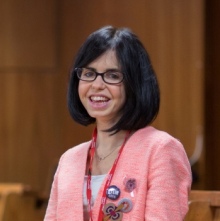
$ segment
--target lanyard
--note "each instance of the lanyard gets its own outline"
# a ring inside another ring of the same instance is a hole
[[[92,207],[91,203],[92,196],[91,183],[91,179],[92,163],[95,153],[96,144],[97,134],[97,129],[96,127],[93,133],[92,140],[92,142],[90,148],[90,159],[88,175],[87,184],[87,195],[88,207],[90,219],[90,221],[93,221],[92,216]],[[101,205],[100,205],[98,221],[102,221],[103,217],[103,213],[102,211],[107,199],[106,195],[106,191],[108,187],[109,187],[115,171],[117,164],[123,149],[125,145],[127,139],[130,133],[131,132],[128,132],[125,137],[124,141],[118,153],[118,155],[114,162],[114,163],[109,173],[108,172],[108,177],[104,187],[104,189],[101,200]]]

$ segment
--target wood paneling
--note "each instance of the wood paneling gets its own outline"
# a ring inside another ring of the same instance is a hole
[[[220,221],[220,202],[219,200],[220,196],[220,192],[218,191],[209,191],[199,190],[201,191],[195,190],[190,192],[189,199],[189,210],[186,217],[185,217],[184,221]]]
[[[202,86],[203,78],[203,5],[202,0],[188,1],[178,1],[174,0],[167,2],[160,0],[118,1],[114,0],[110,1],[99,0],[95,1],[78,0],[74,1],[67,0],[63,1],[48,1],[41,3],[32,0],[26,10],[39,4],[39,13],[33,17],[31,13],[25,13],[25,22],[30,16],[30,21],[33,27],[28,23],[27,30],[28,36],[35,36],[37,31],[43,37],[32,48],[32,44],[27,43],[23,53],[27,59],[20,58],[20,46],[16,34],[21,31],[16,27],[21,25],[21,21],[17,21],[17,10],[15,16],[10,10],[19,9],[15,0],[10,0],[8,5],[4,6],[10,12],[11,20],[7,14],[0,14],[0,18],[4,18],[5,24],[0,23],[5,32],[1,34],[0,43],[3,50],[1,66],[12,65],[16,68],[0,73],[0,182],[24,182],[39,190],[45,189],[49,169],[65,150],[83,141],[90,139],[92,127],[82,127],[73,122],[68,114],[66,102],[66,94],[68,74],[74,55],[88,34],[102,26],[110,24],[117,26],[128,26],[141,38],[149,52],[161,86],[162,103],[160,113],[155,124],[158,128],[168,131],[182,141],[189,157],[192,153],[195,145],[195,139],[200,127],[203,128],[203,90]],[[55,67],[55,72],[42,72],[41,68]],[[40,54],[40,58],[35,61],[35,56],[29,52],[33,49],[37,51],[36,56]],[[24,69],[19,73],[19,67],[29,66],[33,69]],[[43,30],[48,29],[45,34],[39,31],[42,25]],[[21,30],[24,35],[25,26]],[[11,30],[7,25],[12,25]],[[54,19],[58,22],[53,24]],[[5,43],[10,38],[9,43]],[[30,54],[30,59],[26,54]]]
[[[16,1],[12,0],[0,1],[0,16],[1,14],[0,25],[1,29],[0,36],[0,68],[1,72],[17,71],[16,72],[25,70],[38,72],[43,69],[43,71],[54,70],[57,62],[57,45],[58,45],[56,32],[57,18],[57,6],[54,0],[49,0],[45,2],[41,1],[31,1],[31,3],[24,0]]]
[[[205,76],[205,129],[206,139],[205,143],[206,149],[206,159],[207,163],[206,168],[206,184],[208,189],[220,190],[220,176],[219,172],[220,168],[220,163],[219,159],[220,153],[220,106],[219,98],[220,94],[220,28],[219,30],[220,22],[220,1],[216,0],[212,0],[206,2],[206,53],[205,59],[206,61]]]

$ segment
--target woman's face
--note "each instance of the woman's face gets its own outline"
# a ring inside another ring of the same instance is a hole
[[[78,91],[80,99],[83,105],[91,117],[96,118],[97,123],[100,122],[106,122],[109,124],[113,124],[117,122],[120,116],[120,111],[123,106],[125,102],[125,90],[123,82],[117,84],[111,85],[104,82],[101,76],[97,76],[95,80],[91,82],[81,81],[80,79],[79,84]],[[105,72],[111,69],[121,70],[114,51],[113,50],[109,50],[102,55],[86,66],[86,68],[92,69],[99,73]]]

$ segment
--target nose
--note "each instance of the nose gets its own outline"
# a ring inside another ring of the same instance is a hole
[[[103,89],[105,86],[105,82],[103,80],[101,75],[100,75],[98,76],[97,76],[95,80],[92,82],[92,88],[99,89]]]

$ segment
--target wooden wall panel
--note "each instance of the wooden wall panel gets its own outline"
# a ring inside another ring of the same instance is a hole
[[[24,60],[18,56],[19,50],[17,39],[13,36],[11,40],[15,46],[11,49],[9,44],[4,44],[12,32],[14,36],[18,30],[13,28],[9,30],[6,24],[0,23],[6,32],[0,35],[0,43],[5,52],[9,46],[10,55],[8,59],[5,54],[1,64],[5,68],[8,63],[17,67],[0,73],[0,182],[24,182],[30,184],[38,190],[43,190],[47,181],[49,169],[65,150],[83,141],[90,139],[92,127],[82,127],[73,122],[68,113],[66,102],[66,95],[68,75],[74,55],[88,34],[102,26],[110,24],[117,26],[128,26],[139,35],[149,52],[161,86],[162,101],[161,110],[155,125],[159,128],[169,132],[181,140],[184,144],[189,157],[193,151],[198,127],[203,127],[202,92],[203,66],[203,5],[202,0],[188,1],[177,1],[173,0],[168,3],[161,0],[118,1],[114,0],[110,1],[97,0],[97,1],[78,0],[52,1],[43,2],[39,7],[40,12],[45,3],[45,10],[51,14],[39,13],[40,18],[32,22],[37,23],[36,30],[42,24],[44,29],[48,25],[43,23],[49,22],[49,27],[48,35],[43,38],[42,47],[37,48],[39,53],[42,57],[36,61],[30,56],[30,60]],[[9,0],[9,5],[5,6],[9,11],[18,6],[15,0]],[[0,18],[6,16],[5,22],[9,24],[13,21],[15,26],[21,24],[16,22],[15,17],[11,20],[3,13]],[[32,69],[25,69],[19,72],[19,66],[31,65]],[[55,71],[43,72],[41,68],[55,67]],[[35,29],[28,26],[28,32],[35,37]],[[28,7],[35,7],[36,1],[32,1]],[[57,21],[53,30],[53,18]],[[15,63],[9,63],[13,60],[18,57]],[[25,50],[30,51],[28,44]],[[49,45],[50,50],[45,49]]]
[[[205,130],[206,137],[205,144],[207,149],[206,154],[207,163],[205,168],[206,170],[206,185],[208,189],[220,190],[220,176],[219,172],[220,168],[220,163],[219,159],[220,153],[220,106],[219,98],[220,94],[220,43],[220,28],[219,30],[220,22],[220,1],[216,0],[206,1],[206,54],[205,58],[206,62],[205,75]]]
[[[34,71],[41,69],[53,69],[56,67],[57,57],[57,38],[56,34],[57,16],[57,6],[54,0],[50,0],[45,2],[41,1],[33,1],[30,3],[24,0],[16,1],[12,0],[0,1],[0,16],[1,14],[0,25],[1,29],[0,36],[0,67],[2,72],[13,70],[20,71],[27,69]],[[41,56],[43,52],[44,56]]]
[[[170,1],[170,3],[159,1],[155,1],[149,10],[154,22],[154,26],[150,26],[149,32],[154,33],[154,37],[148,39],[148,35],[146,33],[146,45],[149,49],[153,62],[161,87],[161,97],[162,97],[160,114],[157,122],[157,126],[161,127],[180,139],[184,144],[189,156],[192,154],[195,140],[198,130],[197,128],[203,127],[203,123],[202,96],[203,90],[202,86],[203,82],[203,29],[202,25],[203,19],[202,11],[203,7],[201,1],[194,2],[184,1]]]
[[[49,164],[48,159],[52,158],[54,159],[60,153],[59,148],[60,140],[59,133],[61,129],[60,122],[60,112],[58,108],[56,108],[59,104],[56,95],[56,78],[51,75],[23,73],[22,74],[12,73],[7,73],[7,76],[3,74],[0,75],[0,80],[1,84],[0,89],[1,102],[0,137],[1,142],[0,149],[0,159],[1,163],[0,172],[0,182],[23,182],[27,184],[31,184],[35,189],[43,188],[47,174]]]
[[[54,159],[58,155],[62,153],[59,150],[61,137],[59,135],[61,126],[59,104],[60,88],[59,90],[58,68],[57,57],[58,59],[57,24],[57,5],[55,1],[48,1],[44,2],[34,1],[29,2],[25,1],[1,1],[0,6],[0,77],[0,182],[23,182],[31,185],[34,189],[41,190],[44,188],[48,174],[47,173],[50,163],[50,158]]]

